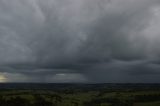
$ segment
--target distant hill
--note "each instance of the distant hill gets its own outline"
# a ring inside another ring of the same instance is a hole
[[[119,83],[105,83],[91,84],[75,83],[0,83],[0,87],[1,91],[3,89],[35,89],[39,90],[37,89],[55,90],[59,90],[74,89],[79,89],[88,90],[90,89],[95,90],[102,89],[106,88],[104,89],[126,89],[124,88],[129,89],[142,89],[140,88],[145,89],[143,88],[147,89],[151,89],[149,88],[156,89],[160,89],[160,84],[156,83],[155,84],[145,83],[127,83],[123,84]]]

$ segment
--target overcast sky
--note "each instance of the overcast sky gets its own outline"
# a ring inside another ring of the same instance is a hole
[[[0,82],[80,82],[86,83],[90,82],[103,83],[110,83],[114,82],[127,83],[147,82],[152,83],[160,83],[160,0],[0,0]]]

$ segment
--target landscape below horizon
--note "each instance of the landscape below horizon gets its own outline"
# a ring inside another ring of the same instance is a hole
[[[53,83],[6,83],[1,83],[0,86],[0,106],[160,106],[160,84],[149,84],[145,83],[130,84],[109,83],[101,84],[83,84],[78,83],[76,84],[71,83],[69,84],[65,83],[63,84]]]

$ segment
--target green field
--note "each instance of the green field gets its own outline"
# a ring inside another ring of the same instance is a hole
[[[160,90],[126,90],[128,89],[120,90],[110,90],[103,89],[99,90],[91,90],[87,91],[83,90],[62,90],[58,91],[50,90],[1,90],[0,93],[0,106],[160,106]]]

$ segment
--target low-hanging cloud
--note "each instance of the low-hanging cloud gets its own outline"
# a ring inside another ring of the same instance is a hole
[[[75,81],[76,82],[147,82],[159,82],[155,79],[160,76],[159,69],[160,69],[159,64],[160,50],[158,46],[160,43],[159,31],[160,23],[160,4],[159,0],[116,0],[44,0],[1,0],[0,3],[0,72],[7,77],[9,83],[11,80],[16,82],[20,80],[26,82],[63,82],[63,80],[69,82]]]

